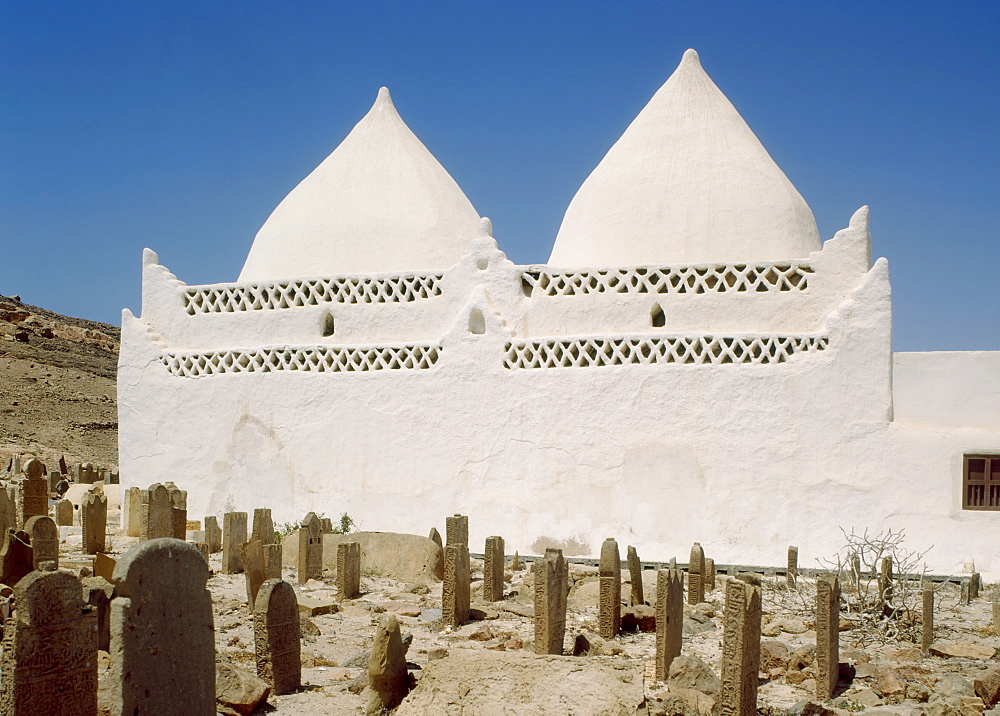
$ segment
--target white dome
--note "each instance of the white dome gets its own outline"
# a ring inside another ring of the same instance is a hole
[[[732,105],[703,70],[696,52],[688,49],[675,70],[579,189],[566,211],[548,264],[567,267],[584,266],[766,261],[802,258],[821,247],[817,227],[811,210]]]
[[[370,111],[335,150],[280,203],[257,234],[238,281],[268,281],[307,276],[438,270],[452,266],[467,250],[479,231],[479,215],[457,184],[404,123],[393,105],[387,89],[383,87]]]

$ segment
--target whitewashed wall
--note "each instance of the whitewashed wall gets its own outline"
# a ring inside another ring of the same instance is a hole
[[[251,284],[188,288],[145,254],[142,317],[124,311],[119,376],[121,489],[171,479],[188,492],[190,516],[270,506],[277,521],[298,519],[307,511],[351,514],[364,529],[425,533],[455,511],[469,515],[473,549],[491,534],[502,534],[510,551],[530,552],[541,537],[582,542],[595,555],[605,536],[636,546],[643,559],[684,558],[695,539],[720,563],[782,564],[787,544],[798,544],[803,564],[834,552],[842,543],[840,529],[906,528],[914,548],[935,545],[927,557],[934,570],[957,572],[972,557],[982,572],[1000,572],[998,514],[961,512],[961,457],[964,450],[1000,449],[1000,427],[893,423],[890,284],[884,258],[871,265],[866,210],[804,262],[811,269],[806,290],[546,294],[535,284],[527,296],[525,274],[564,274],[560,268],[514,266],[486,233],[471,241],[468,255],[434,281],[441,295],[394,303],[327,303],[297,306],[287,291],[277,291],[291,307],[189,314],[184,297],[222,291],[249,296]],[[804,348],[770,364],[682,362],[648,363],[659,345],[702,337],[796,339]],[[328,350],[418,345],[425,368],[330,372],[309,370]],[[642,356],[639,364],[541,368],[505,367],[525,342],[539,341],[549,355],[579,339],[593,351]],[[252,371],[186,377],[209,359],[237,367],[240,354]],[[650,326],[652,302],[664,309],[665,326]],[[334,315],[335,335],[321,336],[325,313]],[[297,371],[279,362],[294,352],[301,359]],[[594,337],[634,341],[613,348]]]

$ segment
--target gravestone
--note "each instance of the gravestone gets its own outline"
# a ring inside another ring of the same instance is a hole
[[[992,622],[994,630],[1000,635],[1000,602],[994,601],[992,604]]]
[[[93,609],[97,620],[97,649],[110,653],[110,608],[111,600],[114,595],[114,587],[112,583],[101,577],[94,576],[82,578],[83,596],[83,601]]]
[[[3,678],[0,682],[0,712],[14,716],[25,715],[93,716],[97,711],[97,640],[96,615],[84,609],[81,584],[76,576],[68,572],[53,571],[39,572],[35,571],[23,578],[14,589],[16,612],[4,623],[3,648],[0,666]]]
[[[252,539],[242,545],[240,549],[242,565],[246,583],[247,599],[250,610],[253,611],[256,597],[261,585],[266,581],[264,558],[264,545],[258,540]]]
[[[301,585],[312,579],[322,580],[323,558],[323,538],[319,519],[314,512],[309,512],[302,523],[298,533],[299,537],[298,564],[298,580]]]
[[[103,553],[97,553],[94,559],[94,576],[102,577],[108,581],[113,581],[114,570],[117,564],[117,560]]]
[[[978,599],[980,595],[981,581],[980,573],[974,572],[970,575],[969,582],[969,599],[972,600]]]
[[[96,472],[90,463],[80,463],[77,472],[78,477],[77,482],[84,484],[93,484],[97,478]]]
[[[444,562],[444,580],[442,588],[442,621],[445,626],[460,627],[468,620],[470,605],[470,561],[468,547],[462,544],[450,544],[445,547]]]
[[[211,596],[206,587],[208,569],[199,551],[185,542],[171,538],[160,538],[137,543],[119,560],[114,573],[116,595],[111,606],[111,703],[113,716],[152,714],[159,716],[216,716],[216,676],[214,634]]]
[[[644,604],[644,598],[642,578],[642,568],[635,547],[631,545],[627,547],[627,564],[630,576],[631,589],[630,592],[630,605],[634,606]]]
[[[142,491],[137,487],[129,487],[125,492],[125,498],[122,502],[122,525],[125,529],[125,534],[129,537],[139,537],[139,526],[142,521]]]
[[[187,492],[178,488],[173,482],[166,482],[165,486],[170,497],[171,507],[171,536],[182,541],[186,539],[187,521]]]
[[[565,635],[568,573],[568,564],[564,558],[561,549],[547,549],[544,556],[534,562],[532,567],[534,583],[534,645],[536,654],[551,654],[562,655]]]
[[[892,610],[893,592],[893,561],[891,556],[886,556],[881,560],[880,571],[878,581],[879,598],[882,602],[883,606],[883,610],[887,613]]]
[[[324,534],[334,534],[333,524],[331,518],[326,518],[324,517],[320,519],[321,532]]]
[[[620,555],[617,543],[613,538],[607,538],[602,544],[599,567],[599,635],[606,639],[614,638],[619,632],[621,620],[621,590]]]
[[[300,618],[295,591],[289,583],[276,579],[269,579],[263,583],[258,591],[253,613],[257,675],[269,683],[274,695],[290,694],[301,687],[301,647]]]
[[[147,490],[140,491],[140,541],[170,537],[173,537],[173,508],[169,492],[163,484],[155,483]]]
[[[446,518],[446,539],[445,546],[452,545],[463,545],[468,546],[468,516],[457,514]]]
[[[832,697],[837,686],[839,662],[840,591],[839,581],[835,575],[822,575],[816,582],[817,594],[815,623],[816,639],[816,696],[821,699],[827,699]]]
[[[64,455],[59,458],[58,463],[59,472],[64,475],[68,474],[68,467]]]
[[[504,595],[504,569],[505,565],[504,550],[504,539],[498,535],[486,538],[483,570],[484,576],[482,592],[483,599],[488,602],[501,601]]]
[[[41,562],[52,561],[58,569],[59,553],[59,531],[54,521],[50,517],[41,515],[30,518],[23,529],[29,536],[32,552],[33,569],[38,571]]]
[[[927,652],[933,640],[934,624],[934,588],[932,583],[924,583],[922,589],[922,615],[921,638],[921,646],[923,651]],[[997,605],[999,603],[994,603],[994,625],[996,625]]]
[[[205,542],[191,541],[189,543],[199,550],[199,552],[202,556],[206,563],[209,567],[209,571],[211,575],[211,567],[209,561],[210,557],[210,553],[208,549],[208,546]]]
[[[368,673],[370,690],[365,714],[381,714],[396,707],[408,693],[408,675],[404,648],[397,618],[392,614],[385,614],[380,619],[369,658]]]
[[[14,475],[20,475],[22,471],[21,466],[21,459],[20,454],[14,454],[11,459],[10,466],[10,472]]]
[[[259,508],[254,510],[251,540],[259,540],[263,546],[275,543],[275,534],[271,512],[271,510],[266,508]]]
[[[443,545],[441,537],[439,533],[436,528],[432,527],[429,534],[429,538],[433,541],[440,547],[443,549]]]
[[[961,578],[959,585],[960,589],[959,604],[967,606],[971,604],[970,593],[970,582],[969,578]]]
[[[691,549],[688,572],[688,604],[695,605],[705,601],[705,561],[704,552],[700,544],[695,542]]]
[[[55,519],[57,526],[73,526],[74,518],[74,507],[72,501],[65,499],[61,499],[55,503],[54,509]]]
[[[705,585],[706,591],[714,591],[716,587],[716,572],[714,559],[710,558],[705,558]]]
[[[757,693],[760,656],[761,588],[747,581],[729,578],[725,584],[724,630],[722,654],[722,672],[719,711],[722,716],[757,716]]]
[[[34,569],[33,554],[28,533],[22,530],[16,531],[12,529],[7,531],[2,548],[0,548],[0,583],[13,587]]]
[[[279,543],[264,545],[265,573],[266,579],[282,579],[282,545]]]
[[[17,528],[16,519],[17,521],[16,491],[13,486],[4,487],[0,484],[0,525],[3,529],[3,534],[6,534],[7,530]]]
[[[516,572],[520,570],[520,564],[519,553],[515,550],[515,554],[512,560],[512,572]]]
[[[352,599],[360,595],[361,552],[359,542],[342,542],[337,545],[337,579],[338,593],[341,599]]]
[[[47,482],[47,489],[50,494],[56,492],[56,488],[59,482],[63,478],[62,474],[56,471],[49,471],[46,478]]]
[[[654,679],[665,682],[668,678],[670,666],[674,658],[680,655],[682,643],[683,615],[684,602],[683,573],[677,569],[658,570],[657,575],[656,608],[655,670]]]
[[[787,556],[786,587],[789,589],[795,589],[797,584],[798,568],[798,550],[797,546],[789,546]]]
[[[243,570],[240,549],[247,540],[247,512],[230,512],[224,514],[222,542],[222,574],[236,574]]]
[[[222,549],[222,532],[218,525],[217,516],[206,516],[204,520],[205,534],[205,540],[211,554],[218,552]]]
[[[107,505],[107,498],[102,494],[90,492],[85,495],[80,507],[81,517],[82,551],[86,554],[92,554],[103,553],[106,549]]]
[[[46,480],[44,476],[44,468],[39,460],[32,458],[23,465],[24,476],[18,484],[17,501],[18,512],[17,517],[19,527],[22,527],[32,516],[48,514],[48,489]]]

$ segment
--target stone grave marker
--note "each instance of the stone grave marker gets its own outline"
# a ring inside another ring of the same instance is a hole
[[[656,608],[655,670],[654,679],[665,682],[668,678],[670,666],[674,658],[680,655],[682,642],[684,593],[683,584],[683,574],[678,568],[658,570],[657,575]]]
[[[4,487],[0,484],[0,525],[3,529],[3,535],[10,529],[17,529],[18,525],[16,523],[17,517],[16,496],[16,492],[13,486]]]
[[[82,578],[83,601],[92,608],[96,615],[97,627],[97,649],[110,653],[110,605],[114,592],[114,585],[102,577],[95,576]]]
[[[893,561],[891,556],[886,556],[881,560],[878,582],[879,597],[882,601],[883,605],[883,610],[887,613],[892,610],[893,592]]]
[[[429,534],[429,538],[433,541],[440,547],[443,549],[443,545],[441,537],[439,533],[436,528],[432,527]]]
[[[630,605],[634,606],[644,604],[644,598],[642,578],[642,567],[635,547],[630,545],[627,548],[627,564],[630,576],[631,589],[630,592]]]
[[[256,596],[261,586],[266,580],[264,558],[264,546],[258,539],[252,539],[241,546],[241,558],[246,584],[248,605],[253,612]]]
[[[298,580],[301,585],[312,579],[321,580],[323,567],[323,538],[319,519],[314,512],[309,512],[302,523],[298,533],[299,537],[298,564]]]
[[[111,702],[113,715],[152,714],[159,716],[216,716],[216,679],[214,633],[211,596],[206,587],[208,569],[199,551],[185,542],[171,538],[159,538],[138,543],[128,550],[118,563],[114,575],[117,595],[111,604]]]
[[[333,524],[331,518],[324,517],[320,519],[321,532],[324,534],[334,534]]]
[[[457,514],[446,518],[446,539],[445,546],[452,545],[463,545],[468,546],[468,516]]]
[[[714,591],[716,587],[716,572],[714,559],[710,558],[705,558],[705,585],[706,591]]]
[[[921,646],[923,651],[927,652],[933,640],[934,626],[934,588],[932,583],[924,583],[922,587],[922,615],[921,638]],[[996,618],[997,611],[996,607],[998,603],[994,603],[994,625],[996,625]]]
[[[182,541],[186,540],[187,520],[187,492],[178,488],[173,482],[167,482],[165,485],[169,494],[171,506],[171,536]]]
[[[272,519],[271,510],[267,508],[258,508],[254,510],[251,540],[259,540],[263,546],[275,543],[275,532]]]
[[[81,504],[82,544],[82,551],[86,554],[95,554],[104,552],[106,548],[107,506],[107,498],[102,494],[90,492],[85,495]]]
[[[974,572],[970,575],[969,582],[969,599],[972,600],[978,599],[980,595],[981,581],[980,573]]]
[[[110,582],[113,580],[114,569],[117,567],[117,560],[103,553],[97,553],[94,559],[94,575],[102,578]]]
[[[724,630],[722,656],[722,672],[719,711],[722,716],[757,716],[757,693],[760,656],[761,592],[758,586],[740,579],[727,579],[725,586]]]
[[[337,578],[338,594],[341,599],[352,599],[358,596],[360,591],[361,553],[360,542],[342,542],[337,545]]]
[[[47,483],[47,489],[50,494],[56,491],[56,487],[62,478],[62,474],[56,471],[49,471],[46,477]]]
[[[96,614],[84,610],[81,584],[78,578],[69,572],[53,571],[39,572],[35,571],[23,578],[13,590],[17,611],[4,624],[3,650],[0,666],[3,678],[0,682],[0,712],[13,715],[58,714],[62,716],[93,716],[97,711],[97,641]]]
[[[74,518],[74,507],[72,501],[65,499],[61,499],[56,502],[54,507],[55,519],[57,526],[73,526]]]
[[[795,589],[797,584],[798,568],[798,550],[797,546],[789,546],[787,556],[786,587],[789,589]]]
[[[27,532],[20,530],[16,531],[12,529],[7,531],[2,548],[0,548],[0,583],[13,587],[34,569],[33,551],[30,545],[30,537]]]
[[[380,618],[369,659],[368,672],[370,689],[366,710],[366,714],[381,714],[398,706],[408,692],[408,676],[404,649],[397,617],[392,614],[385,614]]]
[[[266,579],[282,579],[282,545],[279,543],[269,544],[264,546],[265,567],[265,573]]]
[[[468,548],[462,544],[450,544],[445,547],[444,580],[442,588],[442,623],[454,627],[460,627],[468,620],[470,605],[470,560]]]
[[[188,542],[193,545],[201,554],[206,563],[209,567],[210,575],[212,572],[211,567],[209,562],[210,554],[207,543],[203,542],[193,541]]]
[[[173,509],[170,495],[166,487],[156,482],[147,490],[140,491],[140,541],[169,537],[173,537]]]
[[[816,582],[817,591],[815,624],[816,638],[816,696],[821,699],[827,699],[832,697],[837,686],[839,663],[840,590],[839,582],[836,575],[822,575]]]
[[[127,536],[139,537],[141,530],[141,496],[142,490],[137,487],[132,487],[125,491],[124,499],[122,505],[122,516],[124,531]]]
[[[27,521],[24,530],[29,536],[32,552],[33,569],[38,570],[41,562],[50,561],[55,562],[55,568],[58,568],[59,554],[59,531],[54,521],[50,517],[43,515],[36,515]]]
[[[532,566],[534,582],[534,645],[536,654],[551,654],[562,655],[565,635],[568,565],[560,549],[547,549],[544,556],[534,562]]]
[[[217,516],[206,516],[204,520],[205,534],[205,540],[208,546],[210,553],[215,553],[221,551],[222,547],[222,532],[218,525]]]
[[[225,574],[236,574],[242,570],[242,561],[239,548],[247,541],[247,512],[231,512],[224,515],[223,520],[222,550],[223,554],[221,571]]]
[[[688,604],[695,605],[705,601],[705,561],[704,552],[700,544],[695,542],[691,549],[688,572]]]
[[[269,683],[274,695],[290,694],[301,687],[301,647],[300,616],[296,596],[292,585],[279,579],[268,579],[260,586],[253,612],[257,675]]]
[[[621,590],[620,555],[617,543],[613,538],[607,538],[602,545],[599,566],[599,635],[606,639],[614,638],[619,632],[621,620]]]
[[[48,489],[43,466],[39,460],[31,458],[23,465],[24,476],[18,484],[17,501],[18,512],[17,516],[18,526],[22,527],[32,516],[48,514]]]
[[[512,560],[512,572],[516,572],[520,570],[520,564],[519,553],[515,550],[515,554]]]
[[[482,590],[483,599],[488,602],[501,601],[504,595],[504,571],[505,563],[503,538],[499,536],[491,536],[486,539],[484,559],[484,578]]]

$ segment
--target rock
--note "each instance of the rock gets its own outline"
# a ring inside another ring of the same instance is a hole
[[[884,703],[881,697],[873,690],[869,688],[863,688],[849,696],[850,700],[865,707],[870,707],[882,705]]]
[[[789,670],[803,670],[813,665],[815,658],[815,645],[807,645],[794,650],[789,658],[788,667]]]
[[[612,656],[622,653],[622,647],[613,641],[606,640],[593,632],[584,630],[575,637],[573,651],[574,656]]]
[[[1000,699],[1000,668],[994,668],[980,674],[973,679],[973,687],[975,692],[983,701],[987,707],[993,707]]]
[[[870,662],[870,657],[866,652],[852,647],[842,646],[840,649],[840,657],[841,661],[848,662],[854,664],[866,663]]]
[[[448,650],[444,648],[436,648],[428,651],[428,661],[445,658],[448,654]]]
[[[480,607],[476,608],[470,608],[469,613],[469,619],[473,621],[494,620],[499,618],[499,613],[497,610],[487,607]]]
[[[886,666],[877,666],[875,672],[874,678],[875,686],[875,690],[885,698],[897,696],[902,697],[906,691],[905,684],[892,667]]]
[[[505,649],[510,650],[517,650],[522,649],[524,645],[523,640],[519,637],[513,637],[504,643]]]
[[[494,638],[493,632],[488,625],[483,625],[483,626],[469,634],[468,639],[476,641],[488,641]]]
[[[314,599],[300,594],[298,597],[298,606],[300,614],[309,617],[331,614],[338,612],[341,608],[336,603],[327,601]]]
[[[679,688],[672,688],[671,693],[681,697],[688,705],[692,712],[701,716],[711,716],[715,703],[715,699],[708,695],[699,691],[693,689]]]
[[[874,678],[876,674],[876,667],[869,663],[855,664],[855,678]]]
[[[255,674],[250,673],[225,662],[220,661],[216,662],[216,692],[218,709],[221,713],[244,715],[252,713],[267,697],[270,693],[270,686]]]
[[[347,685],[347,690],[356,695],[360,694],[369,686],[369,675],[367,669],[365,669]]]
[[[406,591],[413,594],[421,595],[425,595],[429,593],[429,588],[426,584],[420,583],[416,583],[407,585]]]
[[[390,613],[380,618],[368,663],[369,691],[366,707],[366,714],[373,716],[395,708],[407,694],[409,689],[409,681],[403,643],[397,618]]]
[[[700,716],[697,710],[690,705],[687,700],[676,694],[667,691],[663,691],[655,696],[656,700],[647,705],[649,716]]]
[[[541,716],[570,714],[631,714],[637,712],[644,701],[642,665],[626,659],[616,663],[595,660],[582,669],[580,659],[568,656],[538,655],[521,652],[455,649],[447,657],[433,661],[425,668],[417,686],[397,709],[396,716],[447,716],[460,714],[510,712]]]
[[[786,712],[788,716],[835,716],[836,712],[822,705],[810,700],[803,700],[798,702]]]
[[[992,657],[997,649],[970,642],[957,642],[955,643],[938,641],[931,643],[929,650],[930,654],[937,656],[950,658],[954,657],[963,658],[984,660]]]
[[[323,566],[335,575],[337,558],[337,545],[343,542],[359,542],[361,550],[361,573],[378,573],[406,583],[428,583],[441,581],[443,577],[443,549],[429,538],[415,535],[384,532],[357,532],[344,535],[338,534],[323,534]],[[282,561],[284,566],[297,567],[298,549],[298,530],[282,539]]]
[[[921,703],[926,702],[929,698],[931,693],[927,686],[917,680],[906,681],[906,698],[914,700]]]
[[[309,618],[300,614],[300,631],[302,635],[318,636],[321,635],[321,631],[315,623]]]
[[[958,696],[975,696],[976,694],[974,687],[971,681],[958,674],[946,673],[940,677],[934,687],[932,699],[947,698]]]
[[[801,634],[807,631],[806,625],[800,620],[789,617],[778,617],[771,622],[768,626],[780,629],[780,631],[792,634]]]
[[[769,672],[773,669],[786,669],[788,665],[789,655],[788,647],[782,642],[774,640],[762,640],[760,646],[760,667],[762,671]]]
[[[644,633],[655,633],[656,629],[656,620],[654,608],[644,604],[640,604],[622,608],[621,614],[621,631],[630,632],[640,631]]]
[[[922,649],[918,647],[910,647],[894,651],[891,657],[898,662],[919,662],[923,657]]]
[[[692,689],[718,698],[721,686],[721,680],[708,665],[698,657],[693,655],[682,654],[672,660],[668,677],[668,685],[672,690],[676,688]]]
[[[584,609],[597,606],[599,599],[599,579],[597,576],[589,577],[583,578],[575,583],[568,596],[567,603],[570,608],[577,609]]]

